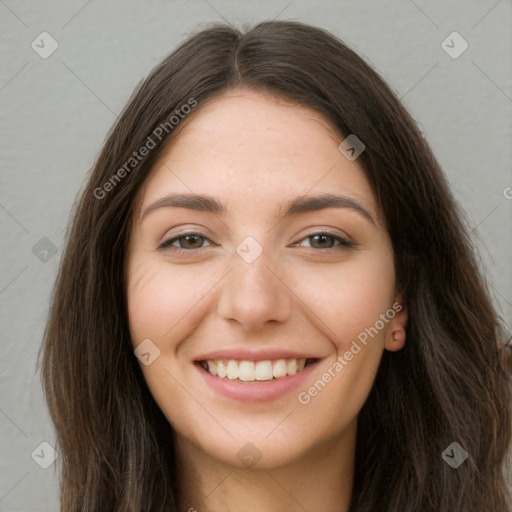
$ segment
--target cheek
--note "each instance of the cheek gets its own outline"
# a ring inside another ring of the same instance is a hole
[[[186,317],[188,323],[200,311],[201,301],[216,284],[216,273],[211,269],[203,271],[196,266],[190,265],[173,266],[163,261],[143,261],[138,265],[135,259],[133,264],[128,267],[129,274],[127,291],[128,307],[128,312],[132,341],[135,345],[143,339],[148,338],[157,340],[178,339],[170,333],[179,328],[182,321]],[[161,351],[167,347],[160,347]]]
[[[206,303],[205,298],[220,278],[216,276],[215,269],[198,269],[199,265],[184,265],[174,266],[165,261],[134,253],[128,268],[127,296],[130,333],[134,349],[144,340],[149,339],[159,349],[159,355],[148,365],[140,364],[146,382],[155,400],[171,424],[178,428],[184,419],[183,429],[191,428],[187,419],[201,415],[201,410],[196,410],[196,403],[184,389],[182,383],[186,381],[185,373],[186,367],[178,362],[184,357],[191,344],[181,344],[182,340],[186,340],[204,318]]]
[[[318,315],[317,328],[323,332],[333,347],[332,356],[322,363],[315,375],[302,387],[298,400],[307,411],[308,425],[313,431],[320,431],[327,435],[335,436],[351,421],[357,417],[373,386],[384,348],[384,341],[390,321],[395,315],[391,308],[395,294],[394,268],[392,259],[383,253],[381,258],[372,259],[371,263],[348,265],[335,271],[325,271],[322,276],[317,276],[317,284],[323,283],[323,287],[309,285],[308,303]],[[322,418],[320,428],[316,418]],[[327,415],[326,410],[333,411]]]
[[[308,269],[300,268],[294,269],[293,288],[312,313],[310,317],[330,341],[335,344],[338,352],[344,351],[358,335],[374,325],[381,315],[386,313],[392,305],[395,294],[395,277],[393,257],[389,251],[382,251],[376,252],[367,252],[339,265],[317,266]],[[384,327],[382,334],[386,331]]]
[[[363,254],[337,269],[325,269],[315,282],[324,284],[322,289],[309,285],[310,303],[320,313],[323,323],[329,326],[330,332],[324,331],[335,348],[335,355],[323,364],[318,373],[302,391],[300,402],[307,406],[311,419],[321,415],[324,419],[323,427],[334,435],[347,418],[355,418],[366,400],[374,382],[384,347],[384,340],[388,327],[388,322],[395,316],[391,308],[395,295],[395,276],[392,252],[384,251]],[[326,408],[340,412],[340,414],[325,415]]]

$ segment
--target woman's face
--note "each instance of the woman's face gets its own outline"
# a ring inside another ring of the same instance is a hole
[[[354,444],[357,416],[371,389],[383,350],[399,350],[404,342],[405,309],[398,313],[393,254],[372,190],[357,160],[349,161],[338,148],[342,139],[319,114],[258,92],[236,89],[217,98],[196,112],[157,164],[136,202],[127,263],[127,294],[131,337],[145,378],[155,400],[176,431],[183,449],[236,466],[277,467],[334,447]]]

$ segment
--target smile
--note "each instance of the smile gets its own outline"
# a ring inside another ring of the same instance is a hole
[[[253,361],[249,360],[218,359],[212,360],[200,361],[200,365],[208,372],[212,375],[223,379],[236,380],[244,382],[263,381],[268,381],[294,375],[302,371],[308,366],[314,363],[316,359],[299,359],[293,358],[283,359]]]

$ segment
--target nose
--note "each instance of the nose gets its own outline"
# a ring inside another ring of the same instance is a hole
[[[264,251],[253,263],[247,263],[237,254],[233,254],[232,268],[223,281],[218,307],[218,315],[224,319],[237,322],[246,330],[259,330],[265,327],[270,323],[283,322],[289,319],[292,311],[293,294],[286,284],[286,276],[275,265],[271,265]]]

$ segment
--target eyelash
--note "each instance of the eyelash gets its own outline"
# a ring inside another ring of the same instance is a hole
[[[173,243],[188,236],[192,236],[207,240],[213,243],[209,238],[198,232],[191,232],[189,233],[183,233],[171,239],[164,241],[158,248],[162,250],[170,250],[175,253],[179,254],[192,253],[203,248],[203,247],[187,249],[172,246]],[[317,236],[327,236],[340,243],[334,246],[322,249],[311,247],[312,249],[316,249],[324,252],[355,247],[354,243],[336,234],[326,231],[321,231],[310,234],[291,246],[297,246],[298,243],[309,238]]]

